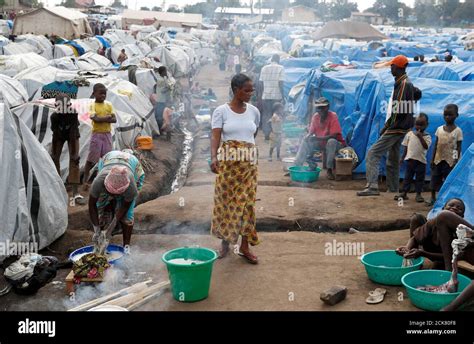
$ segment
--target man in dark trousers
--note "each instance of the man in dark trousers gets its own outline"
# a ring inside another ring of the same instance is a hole
[[[415,98],[415,88],[408,78],[406,71],[409,61],[404,55],[398,55],[390,61],[391,68],[391,72],[395,79],[395,83],[393,92],[387,108],[387,119],[378,139],[369,150],[366,159],[366,175],[367,183],[364,190],[357,192],[358,196],[379,196],[378,183],[380,160],[388,152],[386,167],[386,176],[388,191],[394,193],[399,191],[399,173],[400,147],[404,137],[414,124],[414,111],[416,103]]]

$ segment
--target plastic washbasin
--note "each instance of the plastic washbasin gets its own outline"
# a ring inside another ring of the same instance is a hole
[[[115,252],[119,252],[123,255],[115,259],[109,260],[110,265],[111,264],[119,264],[125,254],[125,250],[122,246],[114,244],[109,244],[107,247],[106,252],[108,253]],[[74,251],[69,255],[69,259],[74,262],[76,260],[77,260],[76,256],[81,255],[84,253],[92,253],[94,248],[93,244],[88,246],[82,247]]]
[[[292,166],[288,168],[290,175],[291,180],[296,182],[300,182],[309,183],[317,181],[319,177],[321,170],[322,169],[318,167],[315,169],[311,169],[310,167],[306,166]]]
[[[442,285],[450,280],[452,272],[443,270],[422,270],[409,273],[402,277],[402,282],[407,292],[407,294],[412,304],[421,309],[431,311],[438,311],[452,302],[471,282],[470,278],[458,273],[458,282],[459,280],[458,292],[454,293],[435,293],[416,289],[417,287],[429,285],[436,286]]]
[[[306,129],[305,127],[293,127],[291,128],[283,128],[283,131],[286,137],[292,138],[301,136],[305,133]]]
[[[398,255],[394,250],[383,250],[379,251],[375,251],[364,254],[361,258],[361,262],[364,266],[370,280],[377,283],[387,285],[402,285],[402,277],[406,274],[420,269],[424,261],[423,257],[413,259],[413,266],[407,267],[402,267],[403,257]]]

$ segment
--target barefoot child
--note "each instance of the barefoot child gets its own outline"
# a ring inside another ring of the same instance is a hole
[[[91,168],[106,154],[112,150],[112,144],[111,123],[116,123],[116,118],[112,104],[110,102],[106,101],[107,89],[103,84],[99,83],[94,85],[93,94],[95,102],[91,104],[90,111],[90,118],[92,122],[92,133],[90,143],[89,153],[84,171],[84,190],[87,191],[89,187],[88,181]]]
[[[282,137],[282,127],[284,107],[281,103],[277,102],[273,105],[273,115],[269,121],[271,125],[270,147],[269,156],[269,160],[271,163],[273,151],[276,147],[276,152],[277,160],[281,161],[280,152]]]
[[[444,110],[445,125],[438,127],[435,134],[436,138],[431,164],[431,199],[428,205],[434,205],[436,198],[436,192],[438,192],[449,174],[461,157],[461,148],[463,137],[463,133],[461,129],[455,125],[455,121],[458,116],[458,106],[455,104],[447,104]]]
[[[80,160],[79,153],[79,137],[80,139],[78,114],[73,108],[69,96],[65,95],[57,95],[55,101],[55,106],[56,110],[51,116],[51,129],[53,133],[52,138],[52,158],[56,167],[58,174],[60,174],[60,158],[64,144],[67,142],[69,153],[69,172],[67,181],[72,187],[72,195],[75,203],[82,205],[86,204],[84,198],[77,189],[80,183],[80,171],[79,164]]]
[[[405,147],[404,153],[400,162],[401,166],[405,160],[407,162],[406,166],[405,177],[401,194],[397,195],[394,199],[397,200],[401,198],[404,200],[408,200],[407,194],[410,188],[411,182],[416,175],[415,183],[416,197],[416,202],[425,202],[421,194],[425,177],[427,160],[426,155],[431,143],[431,136],[425,132],[428,125],[428,117],[425,113],[420,113],[415,122],[415,131],[408,132],[401,145]]]

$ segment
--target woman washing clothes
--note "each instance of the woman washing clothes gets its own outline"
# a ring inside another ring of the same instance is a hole
[[[134,211],[135,203],[139,193],[143,186],[145,175],[142,166],[131,150],[127,149],[123,151],[112,151],[106,154],[98,163],[98,174],[92,184],[89,197],[89,212],[94,231],[94,237],[93,241],[97,239],[101,230],[105,230],[108,237],[112,234],[118,223],[120,223],[122,228],[123,242],[124,247],[129,246],[134,224]]]
[[[236,245],[240,236],[242,238],[239,250],[239,255],[245,258],[249,263],[258,264],[258,258],[250,252],[249,244],[253,246],[259,244],[256,228],[256,218],[255,209],[257,182],[257,149],[255,143],[260,117],[260,112],[256,107],[248,103],[254,91],[252,80],[244,74],[238,74],[232,77],[231,86],[233,97],[231,101],[216,108],[212,116],[211,159],[211,170],[217,174],[215,186],[214,205],[211,227],[211,233],[222,241],[219,258],[225,257],[228,253],[230,244]]]
[[[437,265],[444,264],[444,270],[452,271],[452,261],[453,251],[451,243],[456,237],[456,229],[460,223],[474,230],[474,225],[469,223],[464,219],[465,205],[461,199],[453,198],[446,203],[442,211],[433,218],[427,221],[425,217],[419,214],[414,214],[410,221],[410,238],[406,246],[403,246],[396,249],[396,253],[410,260],[421,256],[429,259]],[[457,258],[464,260],[474,265],[474,246],[470,245]]]

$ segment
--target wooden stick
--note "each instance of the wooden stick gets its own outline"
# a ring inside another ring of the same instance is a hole
[[[136,302],[132,304],[127,307],[128,310],[131,311],[141,306],[146,303],[152,299],[156,297],[160,294],[161,290],[156,292],[155,292]]]
[[[124,307],[126,308],[126,306],[135,303],[152,294],[160,291],[165,288],[169,286],[170,284],[169,280],[168,280],[149,287],[145,289],[135,293],[128,294],[123,296],[101,304],[101,306],[114,305]]]
[[[148,283],[152,282],[152,279],[149,279],[143,282],[140,282],[131,286],[120,290],[111,294],[95,299],[83,304],[68,310],[69,311],[83,311],[113,299],[120,296],[127,295],[128,293],[132,293],[143,288],[147,286]]]

